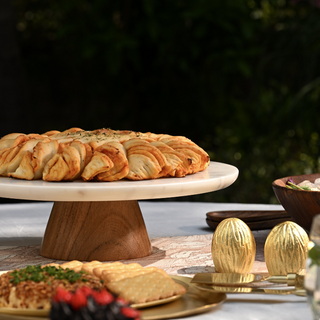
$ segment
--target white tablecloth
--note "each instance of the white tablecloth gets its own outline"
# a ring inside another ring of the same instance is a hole
[[[146,225],[150,238],[161,237],[194,235],[214,233],[207,225],[205,221],[206,213],[210,211],[235,210],[283,210],[282,206],[278,205],[244,204],[233,204],[182,202],[140,201],[140,207],[144,217]],[[305,297],[299,297],[292,295],[288,296],[247,294],[227,294],[227,301],[212,311],[187,318],[191,320],[224,319],[228,320],[232,319],[247,320],[264,320],[277,319],[275,320],[296,319],[311,320],[312,316]],[[0,205],[0,246],[33,245],[40,245],[45,228],[53,203],[39,203],[7,204]],[[260,231],[253,231],[254,234]]]

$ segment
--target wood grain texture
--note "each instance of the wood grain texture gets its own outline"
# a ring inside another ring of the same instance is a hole
[[[90,261],[95,260],[108,261],[137,258],[143,257],[151,254],[152,248],[138,202],[134,200],[132,201],[85,202],[55,202],[53,207],[42,242],[40,253],[44,257],[61,260],[75,260]]]
[[[245,222],[251,230],[258,230],[271,229],[278,224],[282,222],[288,221],[292,221],[291,216],[287,214],[287,212],[283,210],[269,210],[265,211],[245,210],[233,211],[224,211],[208,212],[206,215],[206,221],[209,226],[214,230],[215,230],[219,223],[225,219],[230,218],[238,218]]]
[[[295,184],[297,184],[305,180],[310,180],[308,181],[314,182],[315,179],[320,178],[320,173],[316,174],[311,174],[294,176],[281,178],[276,180],[272,183],[272,187],[276,196],[281,204],[294,221],[307,231],[310,231],[311,226],[312,222],[314,216],[320,213],[320,192],[316,191],[305,191],[290,189],[285,186],[286,183],[289,178],[292,178]]]

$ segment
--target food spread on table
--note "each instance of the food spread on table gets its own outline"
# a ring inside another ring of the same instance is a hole
[[[51,310],[52,319],[63,319],[63,314],[80,312],[85,313],[97,313],[114,312],[114,319],[138,319],[139,314],[131,310],[130,304],[136,308],[147,306],[142,304],[150,302],[158,303],[167,302],[166,298],[179,297],[186,293],[186,288],[172,279],[164,270],[154,267],[143,267],[137,263],[124,264],[120,262],[103,263],[99,261],[93,261],[84,263],[75,260],[61,264],[52,263],[44,266],[37,265],[6,272],[0,276],[0,307],[6,307],[20,309],[34,309]]]
[[[106,288],[120,297],[134,304],[144,303],[167,298],[178,295],[185,294],[186,290],[183,286],[174,282],[165,271],[156,267],[143,267],[137,263],[133,263],[125,264],[121,262],[117,262],[103,263],[99,261],[95,261],[84,263],[79,262],[81,261],[72,261],[61,265],[63,268],[67,267],[72,269],[79,270],[86,272],[102,280]],[[56,266],[56,264],[52,264],[51,265]]]
[[[122,179],[135,180],[157,179],[163,177],[183,177],[206,169],[210,162],[209,155],[203,149],[186,137],[163,134],[145,133],[123,130],[101,129],[88,131],[78,128],[73,128],[60,132],[55,130],[40,134],[32,134],[12,133],[0,138],[0,176],[29,180],[41,179],[47,181],[72,181],[78,179],[86,181],[117,181]]]
[[[296,228],[301,233],[304,239],[304,248],[308,237],[297,226],[293,225],[294,229],[287,227],[278,232],[279,226],[274,228],[270,234],[276,233],[275,237],[269,236],[267,242],[278,252],[277,245],[287,243],[276,234],[280,233],[284,238],[292,243],[291,238],[295,237],[296,246],[282,245],[286,259],[275,258],[283,261],[284,275],[279,277],[280,272],[276,271],[273,276],[268,277],[260,275],[232,273],[227,275],[223,270],[219,273],[196,274],[194,278],[184,277],[189,286],[189,290],[172,276],[168,275],[165,271],[156,267],[143,267],[137,263],[108,262],[104,263],[99,261],[83,262],[76,260],[61,264],[51,263],[43,266],[37,265],[4,273],[0,278],[0,314],[7,307],[18,310],[46,310],[51,320],[62,319],[79,319],[102,320],[111,318],[115,320],[126,319],[138,320],[142,318],[148,320],[160,318],[165,319],[172,317],[177,311],[180,316],[203,312],[208,307],[212,308],[226,299],[226,293],[240,293],[306,296],[306,291],[303,286],[304,277],[295,270],[288,269],[296,259],[300,249]],[[219,238],[211,245],[220,246],[226,241],[228,246],[234,247],[233,239],[239,239],[239,232],[244,232],[242,224],[233,224],[233,233],[225,232],[226,237]],[[282,283],[293,288],[283,289],[276,287],[270,287],[274,283]],[[302,265],[304,265],[306,257],[301,257]],[[281,225],[287,226],[293,224],[288,222]],[[269,267],[267,262],[269,274],[273,273]],[[272,261],[267,256],[265,261]],[[158,309],[162,306],[168,309]],[[250,255],[250,251],[243,254]],[[176,301],[169,299],[176,297]],[[214,250],[211,257],[214,258]],[[23,288],[18,290],[19,286]]]
[[[86,181],[95,181],[142,180],[166,177],[183,177],[206,169],[211,161],[207,153],[187,137],[106,129],[86,131],[76,127],[62,132],[54,130],[41,134],[27,134],[15,133],[9,134],[0,139],[0,176],[29,180],[62,181],[71,181],[79,179]],[[93,261],[84,263],[75,260],[61,264],[52,263],[44,266],[39,265],[8,271],[0,276],[0,309],[9,308],[19,310],[46,310],[51,320],[64,319],[92,319],[137,320],[141,318],[139,309],[146,308],[168,303],[186,296],[187,288],[158,267],[143,267],[137,263],[107,262]],[[296,281],[299,271],[304,267],[307,256],[308,237],[298,225],[288,221],[273,228],[267,239],[264,252],[269,275],[276,278],[281,275],[287,279],[288,275],[294,276],[293,289],[283,290],[250,287],[252,282],[271,281],[272,277],[267,278],[263,276],[246,279],[255,260],[256,246],[254,237],[250,229],[241,219],[229,218],[222,221],[217,227],[211,243],[212,255],[217,274],[229,272],[231,276],[226,283],[217,284],[216,276],[209,275],[209,281],[201,274],[197,277],[209,283],[198,283],[196,275],[191,282],[198,284],[189,291],[191,297],[196,296],[195,300],[201,300],[201,294],[207,297],[209,291],[212,298],[215,293],[218,299],[210,301],[204,298],[202,303],[191,308],[190,312],[220,303],[225,299],[225,292],[305,295],[305,289]],[[305,181],[297,185],[290,178],[286,184],[288,188],[320,191],[320,178],[313,182]],[[235,282],[239,275],[245,284],[230,286],[230,282]],[[184,310],[184,303],[177,310]]]
[[[53,296],[58,288],[63,288],[70,291],[74,291],[82,286],[86,286],[98,290],[102,289],[103,285],[100,279],[85,272],[75,272],[74,270],[68,269],[58,268],[54,266],[48,266],[42,267],[38,265],[36,266],[28,266],[22,269],[10,271],[1,275],[0,278],[0,307],[8,307],[26,309],[50,309],[51,305],[51,300]]]

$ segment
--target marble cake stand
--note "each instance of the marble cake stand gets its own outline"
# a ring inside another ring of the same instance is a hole
[[[165,198],[192,195],[210,192],[226,188],[238,178],[238,169],[234,166],[212,161],[206,170],[183,178],[168,178],[140,181],[94,182],[84,182],[80,181],[68,182],[47,182],[40,180],[30,181],[7,178],[0,178],[0,197],[30,200],[54,201],[54,203],[42,242],[40,254],[45,257],[58,260],[76,260],[87,261],[96,260],[105,261],[124,260],[143,257],[152,253],[152,248],[139,205],[137,200]]]

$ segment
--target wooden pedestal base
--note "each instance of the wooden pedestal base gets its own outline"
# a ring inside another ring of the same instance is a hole
[[[138,202],[134,200],[132,201],[83,202],[55,202],[51,213],[41,245],[40,254],[45,257],[57,260],[71,260],[90,261],[94,260],[105,261],[124,260],[143,257],[152,254],[152,248]]]

